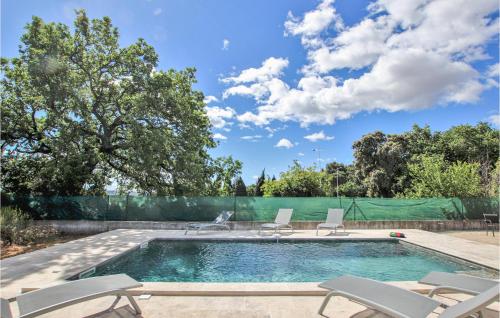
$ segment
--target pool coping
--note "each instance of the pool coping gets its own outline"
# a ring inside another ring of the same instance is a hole
[[[183,231],[165,230],[115,230],[101,234],[2,260],[0,271],[1,277],[2,297],[7,298],[13,297],[21,291],[26,291],[58,283],[91,268],[113,260],[149,241],[157,239],[215,241],[227,240],[250,241],[273,241],[277,238],[273,236],[257,236],[255,231],[210,232],[198,235],[183,235]],[[283,241],[329,241],[346,240],[351,241],[398,240],[477,264],[492,269],[499,271],[493,264],[498,264],[498,251],[496,246],[485,244],[471,248],[475,243],[464,239],[446,236],[448,246],[442,244],[443,235],[419,230],[405,230],[408,237],[404,239],[386,237],[390,230],[348,230],[348,236],[316,236],[314,231],[302,231],[279,239]],[[214,295],[241,293],[246,296],[250,293],[259,293],[283,295],[283,293],[324,294],[324,290],[318,289],[317,283],[145,283],[144,287],[134,292],[141,293],[148,291],[154,293],[194,293],[200,293]],[[58,260],[57,266],[50,266],[52,259],[47,257],[52,257]],[[268,285],[254,290],[258,285],[251,284]],[[49,263],[47,268],[43,268],[44,263]],[[496,253],[496,260],[490,253]],[[219,290],[213,290],[217,285]]]

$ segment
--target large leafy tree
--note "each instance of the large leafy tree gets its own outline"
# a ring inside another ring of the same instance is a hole
[[[73,30],[61,23],[46,23],[36,16],[26,27],[18,57],[1,61],[4,76],[1,81],[2,113],[2,156],[3,190],[47,194],[102,193],[106,184],[113,178],[144,193],[169,194],[184,194],[200,192],[206,185],[211,173],[207,167],[211,161],[206,149],[215,146],[210,134],[210,124],[204,110],[203,94],[192,89],[195,80],[195,69],[157,71],[158,56],[153,48],[141,39],[126,47],[120,47],[118,31],[107,17],[90,20],[84,11],[78,11]]]
[[[208,170],[210,174],[210,179],[206,188],[207,190],[204,194],[215,196],[227,196],[234,195],[235,189],[235,183],[237,179],[241,174],[242,166],[242,162],[238,160],[234,160],[231,156],[227,157],[220,157],[212,161],[209,169]]]
[[[386,135],[379,131],[362,136],[360,140],[356,141],[353,145],[355,161],[355,166],[357,177],[367,189],[367,195],[371,197],[391,197],[403,189],[404,178],[408,156],[406,139],[399,135]]]
[[[279,179],[275,180],[266,180],[262,187],[264,196],[274,196],[293,197],[297,196],[302,197],[321,196],[325,196],[325,187],[328,187],[330,183],[328,182],[326,173],[315,171],[314,167],[302,167],[296,160],[291,168],[288,171],[281,173]]]
[[[412,181],[411,186],[407,191],[407,196],[412,197],[452,197],[467,198],[480,196],[484,194],[481,188],[479,170],[479,163],[470,163],[459,161],[450,164],[444,160],[443,155],[422,155],[416,158],[416,161],[408,166]]]

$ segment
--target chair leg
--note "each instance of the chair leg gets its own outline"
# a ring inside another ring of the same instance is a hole
[[[319,229],[317,227],[316,236],[318,236],[318,233]]]
[[[127,297],[130,303],[133,307],[136,313],[136,315],[138,315],[142,313],[141,309],[140,308],[134,299],[131,295],[127,295]]]
[[[116,297],[112,304],[110,306],[106,311],[110,312],[114,310],[115,306],[117,305],[121,298],[121,295],[116,295]]]
[[[325,317],[327,317],[323,315],[323,313],[324,311],[331,298],[335,295],[335,292],[331,292],[327,294],[319,310],[318,309],[318,314]]]

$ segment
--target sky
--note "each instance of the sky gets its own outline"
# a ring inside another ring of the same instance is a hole
[[[159,69],[196,67],[198,83],[194,87],[205,94],[206,107],[218,146],[210,151],[212,156],[230,156],[243,162],[243,178],[246,184],[252,184],[265,167],[266,174],[278,176],[296,160],[305,165],[324,166],[328,161],[353,162],[352,144],[365,134],[378,130],[392,134],[410,130],[413,124],[429,125],[434,132],[462,124],[475,124],[482,120],[499,127],[499,9],[497,0],[461,0],[376,0],[372,1],[358,0],[272,0],[179,0],[171,1],[149,0],[70,0],[66,1],[2,0],[1,5],[1,56],[16,57],[24,26],[36,15],[46,21],[73,24],[75,9],[84,8],[91,18],[110,17],[120,33],[120,44],[126,46],[143,37],[159,54]]]

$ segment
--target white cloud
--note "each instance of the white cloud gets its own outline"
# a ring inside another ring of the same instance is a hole
[[[498,78],[500,75],[500,65],[497,61],[497,63],[489,66],[486,75],[489,77],[498,79]]]
[[[324,46],[309,52],[308,57],[312,64],[305,67],[304,71],[309,72],[313,71],[323,73],[331,71],[329,70],[346,68],[359,69],[375,62],[380,55],[386,50],[385,42],[392,32],[394,25],[393,21],[386,16],[382,16],[374,20],[370,19],[366,19],[354,26],[340,33],[337,37],[333,39],[333,46],[330,47]]]
[[[215,133],[214,135],[213,133],[213,138],[216,139],[223,140],[227,140],[227,137],[219,133]]]
[[[282,71],[288,64],[288,59],[270,58],[264,61],[261,67],[244,70],[237,76],[225,78],[222,82],[233,85],[224,92],[224,98],[234,95],[250,96],[257,101],[256,109],[236,116],[239,122],[264,126],[275,120],[284,121],[298,121],[303,127],[314,123],[323,124],[333,124],[336,120],[349,118],[355,114],[364,111],[412,111],[451,103],[476,103],[482,92],[494,86],[498,87],[497,62],[482,74],[470,63],[475,60],[488,58],[484,48],[497,33],[498,20],[494,13],[499,9],[495,0],[477,0],[472,7],[467,0],[426,0],[404,1],[378,0],[368,6],[369,14],[355,25],[349,26],[338,25],[333,37],[324,32],[332,23],[341,21],[333,7],[333,1],[324,1],[315,9],[306,13],[302,19],[290,16],[285,23],[287,34],[301,36],[308,58],[308,64],[302,67],[303,72],[296,87],[291,87],[281,79]],[[334,77],[331,72],[339,69],[360,70],[352,75],[348,71],[345,78]]]
[[[223,43],[222,50],[228,50],[229,48],[230,41],[227,39],[223,39]]]
[[[208,104],[212,102],[217,102],[219,101],[217,97],[209,95],[210,96],[205,96],[203,102],[206,104]]]
[[[492,124],[494,126],[498,128],[500,128],[500,114],[495,114],[488,117],[488,122]]]
[[[271,57],[266,59],[259,68],[250,68],[242,71],[238,76],[232,77],[223,78],[221,81],[224,83],[235,83],[235,84],[252,82],[257,81],[262,82],[268,80],[281,74],[283,69],[287,67],[289,63],[288,59]]]
[[[289,139],[283,138],[278,141],[278,142],[275,146],[275,147],[280,148],[285,148],[289,149],[295,146],[294,145]]]
[[[162,9],[161,8],[157,8],[153,11],[153,15],[157,16],[161,14],[162,13]]]
[[[335,21],[335,25],[337,29],[343,29],[343,24],[342,20],[332,5],[334,1],[332,0],[323,0],[317,7],[317,8],[304,14],[304,17],[301,19],[293,15],[292,12],[288,12],[287,19],[284,24],[285,28],[285,35],[302,35],[302,44],[309,46],[317,46],[321,44],[318,35],[325,30]]]
[[[247,136],[242,136],[241,139],[244,140],[255,142],[256,142],[263,137],[260,135],[249,135]]]
[[[325,135],[323,131],[321,131],[319,132],[304,136],[304,138],[310,140],[308,141],[314,142],[324,140],[333,140],[334,138],[333,136],[329,136]]]
[[[296,155],[300,156],[304,156],[305,154],[301,152],[300,152]]]
[[[216,106],[212,107],[206,107],[207,115],[212,125],[216,128],[223,128],[227,125],[232,123],[227,122],[229,121],[228,120],[234,117],[236,113],[235,110],[230,107],[226,107],[224,108]]]

